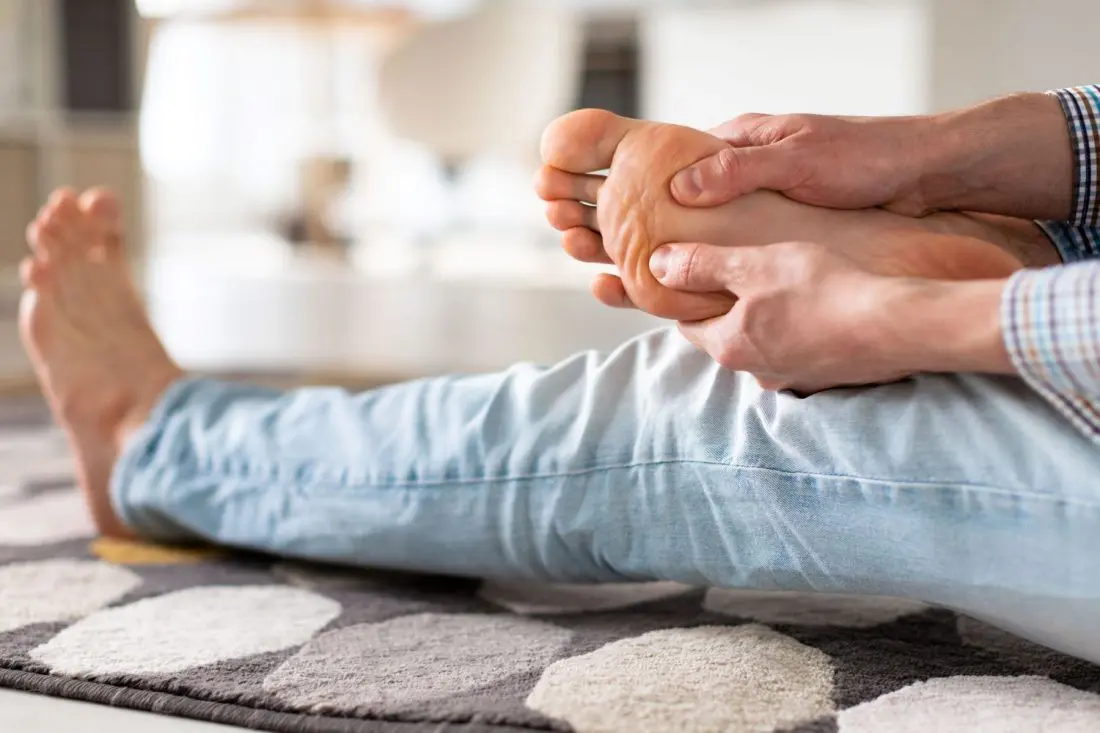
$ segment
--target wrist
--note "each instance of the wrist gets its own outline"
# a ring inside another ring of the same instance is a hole
[[[895,359],[898,373],[976,373],[1011,374],[1015,371],[1004,343],[1001,315],[1001,300],[1008,280],[947,281],[901,278],[882,278],[874,327],[866,330],[884,358]]]
[[[922,119],[913,137],[918,154],[916,179],[911,195],[922,211],[962,210],[1006,215],[1029,219],[1067,219],[1071,214],[1074,173],[1074,159],[1069,127],[1058,99],[1050,94],[1028,93],[1000,98],[971,108],[939,114]]]

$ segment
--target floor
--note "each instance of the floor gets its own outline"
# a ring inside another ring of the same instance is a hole
[[[0,731],[19,731],[23,733],[54,733],[79,729],[83,733],[210,733],[239,730],[235,728],[166,717],[126,710],[22,693],[0,689]],[[13,384],[23,381],[29,367],[19,345],[14,321],[0,313],[0,392],[7,381]]]
[[[54,733],[79,729],[83,733],[216,733],[220,731],[237,731],[241,729],[115,708],[21,693],[0,689],[0,731],[19,731],[23,733]]]

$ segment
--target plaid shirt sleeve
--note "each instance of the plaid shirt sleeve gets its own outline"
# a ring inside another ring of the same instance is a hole
[[[1069,262],[1100,257],[1100,84],[1050,91],[1059,101],[1068,123],[1075,161],[1073,204],[1070,220],[1065,222],[1051,221],[1037,222],[1058,249],[1064,261]]]
[[[1006,347],[1016,369],[1027,382],[1094,440],[1100,444],[1100,260],[1018,272],[1009,280],[1002,302],[1002,321]]]
[[[1059,250],[1066,265],[1044,269],[1020,271],[1010,279],[1002,300],[1002,319],[1006,349],[1021,376],[1090,438],[1100,444],[1100,260],[1100,158],[1100,85],[1051,91],[1060,101],[1070,129],[1075,159],[1074,201],[1070,222],[1037,222]]]
[[[1050,92],[1059,100],[1069,125],[1075,160],[1075,180],[1073,208],[1070,223],[1084,227],[1100,227],[1100,84],[1079,87],[1063,89]]]

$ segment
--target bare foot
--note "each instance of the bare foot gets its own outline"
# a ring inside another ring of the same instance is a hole
[[[1010,240],[1011,230],[987,221],[952,215],[912,219],[880,210],[844,211],[806,206],[773,192],[758,192],[713,209],[689,209],[678,205],[671,196],[670,180],[677,171],[722,149],[726,143],[706,133],[683,127],[622,118],[603,110],[581,110],[557,119],[544,133],[542,151],[545,166],[535,187],[541,197],[550,202],[546,214],[552,225],[564,232],[563,245],[577,259],[605,262],[619,266],[622,284],[610,276],[596,283],[596,296],[610,304],[622,304],[626,296],[637,307],[659,316],[688,321],[723,315],[733,305],[729,296],[675,293],[658,284],[649,270],[649,254],[662,244],[701,242],[718,245],[749,246],[796,240],[810,240],[839,250],[880,274],[948,279],[1004,278],[1023,266]],[[591,173],[611,169],[605,178]]]
[[[56,191],[28,228],[28,240],[34,255],[23,262],[22,275],[25,289],[20,312],[21,335],[56,420],[66,431],[78,464],[79,480],[96,525],[104,534],[122,536],[130,534],[112,510],[107,492],[112,471],[126,438],[144,422],[157,399],[182,373],[167,354],[152,329],[133,283],[122,251],[119,208],[116,199],[108,192],[93,189],[78,199],[72,190]]]

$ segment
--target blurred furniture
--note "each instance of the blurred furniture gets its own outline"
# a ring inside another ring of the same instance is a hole
[[[143,218],[141,172],[137,142],[136,113],[144,30],[130,0],[0,0],[0,42],[8,54],[0,54],[0,270],[13,267],[24,254],[23,231],[47,193],[59,185],[82,187],[99,184],[117,189],[125,204],[134,246],[140,247]]]
[[[493,151],[535,161],[541,134],[548,121],[574,107],[581,73],[583,31],[574,13],[560,3],[543,0],[487,0],[477,11],[465,17],[424,27],[392,51],[380,68],[379,93],[383,114],[395,134],[428,146],[452,175],[471,157]]]
[[[277,229],[297,243],[311,236],[324,247],[341,239],[326,214],[335,195],[354,181],[364,138],[369,140],[373,124],[373,72],[378,57],[417,26],[419,20],[397,0],[372,2],[337,0],[224,1],[140,0],[153,28],[142,123],[142,149],[154,209],[154,241],[175,241],[181,232],[218,233],[243,229]]]
[[[18,343],[14,318],[19,291],[15,268],[27,252],[23,232],[51,189],[64,185],[80,188],[103,184],[117,190],[125,207],[129,234],[128,251],[135,260],[143,256],[145,210],[136,121],[146,28],[136,14],[133,0],[0,0],[0,390],[30,378],[30,367]]]

